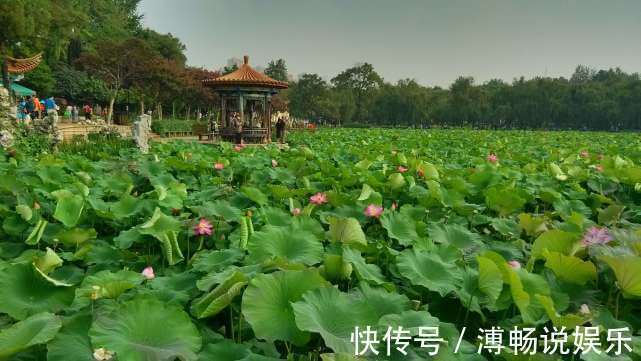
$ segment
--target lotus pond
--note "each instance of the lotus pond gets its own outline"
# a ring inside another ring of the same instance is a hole
[[[128,147],[101,154],[98,160],[64,152],[32,158],[7,153],[0,162],[0,291],[0,360],[88,361],[93,360],[141,361],[146,360],[324,360],[527,359],[640,360],[641,352],[641,138],[636,134],[560,132],[501,132],[458,130],[433,131],[338,129],[290,135],[290,148],[213,146],[185,143],[154,144],[151,154],[143,155]],[[509,333],[514,327],[533,330],[540,347],[536,355],[523,355]],[[568,331],[564,344],[571,352],[542,353],[548,330]],[[602,353],[580,351],[575,330],[594,329],[593,341],[602,343]],[[615,350],[606,351],[612,329],[625,329],[630,349],[617,356]],[[501,352],[490,352],[482,332],[493,327],[504,330]],[[438,353],[417,340],[433,330]],[[401,338],[390,337],[389,331],[402,329]]]

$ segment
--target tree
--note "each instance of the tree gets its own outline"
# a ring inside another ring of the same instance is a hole
[[[269,62],[264,72],[268,76],[276,80],[282,81],[286,82],[288,79],[288,75],[285,60],[279,59],[275,61],[273,60]]]
[[[104,81],[109,93],[109,105],[108,109],[107,122],[111,123],[114,103],[121,89],[130,87],[145,76],[145,69],[149,69],[154,60],[157,55],[144,41],[136,38],[132,38],[127,40],[119,42],[109,41],[103,41],[97,44],[95,52],[83,54],[76,63],[90,74]]]
[[[316,120],[321,116],[323,112],[322,108],[323,102],[327,96],[328,90],[328,85],[318,74],[303,74],[297,82],[293,84],[290,96],[290,110],[294,116]]]
[[[363,63],[348,69],[339,74],[331,80],[332,84],[337,88],[350,91],[354,94],[356,109],[356,119],[359,121],[364,121],[367,115],[366,108],[368,100],[372,98],[373,92],[381,86],[383,82],[382,78],[375,72],[372,65],[367,63]]]

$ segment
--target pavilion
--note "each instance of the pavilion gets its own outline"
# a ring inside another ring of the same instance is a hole
[[[42,61],[42,52],[32,57],[24,59],[19,59],[7,56],[5,56],[2,65],[2,82],[5,88],[9,89],[18,95],[31,95],[32,90],[22,86],[13,83],[15,77],[18,79],[24,74],[35,69]]]
[[[249,64],[249,57],[244,55],[244,62],[239,69],[231,73],[211,79],[204,80],[202,84],[212,88],[221,98],[220,111],[220,135],[223,140],[233,141],[235,133],[231,120],[234,114],[238,114],[243,125],[242,137],[244,143],[267,143],[271,141],[271,118],[272,108],[271,99],[279,90],[288,88],[288,84],[271,78],[264,74],[253,69]]]

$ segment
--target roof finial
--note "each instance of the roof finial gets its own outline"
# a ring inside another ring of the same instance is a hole
[[[249,60],[249,56],[248,55],[244,55],[244,64],[247,65],[248,65]]]

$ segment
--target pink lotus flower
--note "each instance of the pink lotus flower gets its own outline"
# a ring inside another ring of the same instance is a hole
[[[587,247],[595,245],[604,245],[610,242],[614,239],[610,234],[607,228],[591,227],[584,235],[583,239],[581,241],[583,245]]]
[[[393,202],[391,206],[391,208],[394,212],[398,207],[398,206],[397,202]]]
[[[325,193],[319,192],[314,195],[310,197],[310,202],[313,204],[317,205],[321,205],[325,203],[327,203],[327,197]]]
[[[515,260],[512,260],[508,262],[509,266],[514,269],[520,269],[521,267],[521,263]]]
[[[588,151],[584,150],[580,152],[580,156],[583,158],[588,158],[590,156]]]
[[[155,277],[154,271],[152,266],[147,266],[149,267],[144,268],[141,274],[148,280],[154,279]]]
[[[603,172],[604,170],[604,169],[603,165],[599,164],[598,163],[595,167],[595,170],[598,172]]]
[[[291,212],[293,216],[299,216],[301,213],[301,209],[299,208],[293,208]]]
[[[369,204],[365,209],[364,212],[365,216],[375,218],[379,218],[383,212],[383,207],[378,206],[373,204]]]
[[[274,168],[278,166],[278,162],[276,160],[272,159],[271,162],[272,167],[274,167]]]
[[[224,164],[220,162],[216,162],[214,165],[214,169],[219,170],[223,170],[224,168]]]
[[[236,145],[234,148],[234,150],[238,152],[242,150],[242,149],[246,147],[246,145],[242,144],[238,144],[240,145]]]
[[[397,170],[398,170],[399,173],[403,173],[407,172],[408,168],[407,168],[403,166],[398,166]]]
[[[493,164],[495,164],[499,161],[498,156],[493,153],[490,153],[486,158],[487,161]]]
[[[201,218],[194,228],[194,234],[197,236],[202,236],[206,235],[208,236],[212,234],[213,228],[212,224],[208,222],[205,218]]]

